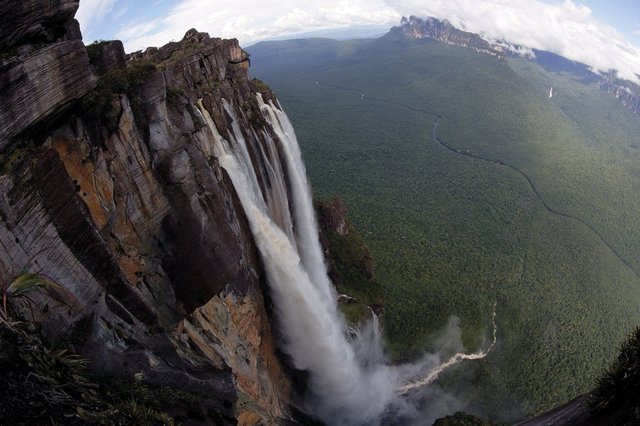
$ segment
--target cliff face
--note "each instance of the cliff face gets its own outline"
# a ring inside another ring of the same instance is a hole
[[[127,376],[142,373],[151,384],[167,384],[215,396],[224,414],[250,424],[261,419],[268,423],[284,416],[290,386],[276,355],[269,319],[263,297],[264,275],[246,219],[228,176],[213,156],[212,137],[195,106],[200,99],[223,135],[237,125],[252,148],[258,150],[266,135],[276,136],[260,113],[254,94],[261,89],[268,98],[272,93],[248,77],[248,58],[235,40],[220,40],[191,29],[182,41],[132,56],[125,66],[121,42],[85,47],[78,38],[77,22],[72,19],[78,1],[5,2],[0,8],[2,20],[15,22],[11,27],[0,24],[3,55],[0,61],[0,151],[3,167],[0,179],[0,275],[5,283],[24,270],[42,273],[61,286],[60,290],[30,293],[32,301],[12,300],[12,308],[17,315],[41,325],[44,334],[53,341],[69,341],[101,374]]]
[[[624,80],[617,79],[614,75],[602,75],[599,81],[599,87],[603,90],[615,96],[626,108],[631,110],[636,114],[640,114],[640,85]]]
[[[441,21],[435,18],[430,17],[425,20],[411,15],[409,18],[403,17],[401,23],[401,27],[394,27],[392,31],[400,32],[406,37],[412,39],[417,39],[430,38],[443,43],[468,48],[477,52],[495,57],[504,60],[503,49],[499,46],[492,45],[476,34],[459,30],[446,20]]]
[[[2,97],[0,108],[0,149],[4,149],[9,141],[23,131],[56,113],[61,113],[70,102],[79,98],[95,87],[96,81],[89,66],[89,59],[77,28],[77,21],[73,20],[73,16],[78,6],[78,1],[62,1],[52,2],[15,0],[3,2],[0,6],[0,90]]]

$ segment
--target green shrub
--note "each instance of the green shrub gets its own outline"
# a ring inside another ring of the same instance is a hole
[[[144,95],[140,90],[146,79],[158,68],[151,61],[141,60],[129,64],[126,69],[117,69],[111,70],[101,76],[95,89],[84,96],[81,103],[83,112],[98,119],[111,131],[116,129],[121,113],[113,104],[113,97],[117,94],[127,94],[136,122],[142,128],[146,123],[144,111]]]
[[[181,98],[185,96],[184,92],[181,88],[173,86],[167,86],[166,91],[166,95],[167,103],[172,106],[177,108],[181,106]]]
[[[180,48],[173,51],[169,57],[157,65],[163,69],[184,59],[204,49],[205,45],[202,42],[194,41],[188,44],[182,44]]]
[[[174,412],[190,419],[207,420],[209,413],[202,404],[202,397],[185,391],[164,386],[155,388],[144,383],[141,373],[137,378],[106,381],[92,376],[88,371],[88,361],[65,347],[51,348],[44,344],[37,332],[33,331],[35,325],[22,322],[9,327],[0,323],[0,373],[3,377],[3,384],[0,388],[0,424],[82,424],[123,425],[175,425]]]
[[[254,77],[253,82],[255,85],[257,91],[263,93],[270,93],[272,92],[270,87],[265,83],[261,80],[255,78]]]
[[[626,341],[621,345],[617,359],[606,371],[602,378],[598,382],[598,387],[592,396],[591,404],[596,412],[604,412],[621,408],[625,413],[622,417],[620,424],[640,424],[640,327],[637,327],[628,337]]]
[[[4,175],[10,173],[14,168],[22,159],[22,150],[18,148],[5,152],[0,155],[0,174]]]
[[[92,63],[99,59],[102,55],[103,46],[108,43],[108,41],[102,40],[97,40],[92,43],[86,46],[87,53],[89,57],[91,63]]]

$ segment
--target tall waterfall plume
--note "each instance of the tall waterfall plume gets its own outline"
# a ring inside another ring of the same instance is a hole
[[[295,133],[285,113],[271,101],[267,104],[258,93],[257,100],[262,114],[273,130],[273,136],[266,132],[262,135],[268,144],[257,148],[270,182],[261,189],[254,165],[233,109],[225,103],[225,110],[234,121],[231,132],[224,136],[220,135],[208,111],[199,103],[199,109],[212,134],[215,155],[230,177],[247,217],[257,245],[264,263],[280,329],[284,342],[283,350],[290,355],[295,368],[309,372],[308,389],[303,408],[329,424],[336,425],[356,425],[370,422],[381,417],[389,404],[410,388],[418,387],[416,378],[425,374],[421,365],[394,367],[385,363],[379,329],[375,315],[371,321],[355,333],[355,337],[347,337],[345,320],[338,310],[335,290],[328,277],[320,244],[311,194]]]

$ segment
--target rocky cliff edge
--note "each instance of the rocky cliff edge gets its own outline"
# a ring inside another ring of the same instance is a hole
[[[278,423],[286,414],[290,385],[277,356],[265,301],[265,279],[253,238],[230,180],[213,155],[212,137],[195,106],[200,100],[223,135],[238,125],[252,149],[258,149],[265,136],[274,134],[262,116],[255,100],[256,91],[273,97],[266,87],[248,76],[248,57],[235,40],[221,40],[190,29],[182,41],[125,57],[121,42],[106,42],[84,47],[74,15],[79,1],[14,1],[3,2],[0,8],[0,157],[0,277],[5,284],[24,271],[43,274],[61,288],[30,293],[29,299],[8,300],[14,315],[37,324],[51,344],[63,342],[91,361],[92,370],[101,375],[143,377],[151,384],[172,386],[205,394],[219,402],[220,415],[243,424]]]

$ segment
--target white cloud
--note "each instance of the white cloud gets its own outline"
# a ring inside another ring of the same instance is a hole
[[[504,40],[531,48],[546,50],[586,64],[597,70],[617,69],[621,77],[638,81],[635,74],[640,72],[640,49],[628,42],[620,32],[596,20],[589,8],[571,0],[547,4],[539,0],[336,0],[332,1],[306,0],[181,0],[166,17],[126,26],[116,37],[122,39],[127,50],[136,50],[151,46],[159,46],[173,39],[178,41],[190,27],[205,31],[216,37],[237,38],[244,44],[272,37],[316,30],[361,25],[397,25],[402,15],[431,16],[447,19],[460,28],[479,33],[489,40]],[[93,4],[95,10],[105,10],[113,6],[114,0],[82,0],[81,5]],[[94,5],[103,5],[101,9]]]
[[[82,0],[75,17],[79,21],[81,30],[83,34],[90,34],[92,26],[101,19],[110,13],[117,0]]]
[[[244,44],[284,34],[323,29],[375,24],[393,25],[399,22],[401,15],[382,0],[340,0],[331,2],[315,0],[244,0],[182,0],[167,16],[154,22],[155,30],[150,30],[141,22],[115,36],[122,39],[128,51],[161,45],[173,39],[179,40],[190,27],[209,32],[211,36],[227,38],[237,38]]]
[[[583,62],[598,71],[618,70],[621,77],[636,81],[640,81],[635,74],[640,74],[640,49],[627,41],[619,31],[596,20],[593,16],[590,9],[571,0],[553,4],[532,0],[489,0],[480,2],[476,0],[387,0],[387,4],[393,4],[402,14],[413,14],[419,16],[433,16],[450,20],[454,25],[472,32],[481,33],[485,38],[493,40],[503,40],[537,49],[550,51],[576,61]]]
[[[117,11],[113,15],[113,19],[115,20],[119,20],[129,12],[131,4],[128,2],[123,6],[119,7]]]

